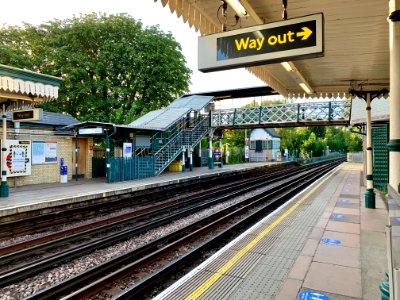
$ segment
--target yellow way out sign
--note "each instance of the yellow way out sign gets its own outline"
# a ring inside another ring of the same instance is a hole
[[[298,18],[247,28],[201,37],[199,39],[199,70],[206,72],[209,71],[226,69],[272,63],[289,60],[310,58],[323,55],[323,14],[317,14],[304,17]]]

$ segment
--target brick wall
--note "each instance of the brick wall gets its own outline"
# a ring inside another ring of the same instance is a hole
[[[16,132],[12,128],[8,134],[8,139],[38,141],[48,141],[57,142],[57,163],[51,164],[31,164],[31,175],[26,176],[8,177],[8,183],[10,187],[35,184],[54,183],[60,183],[60,158],[64,157],[64,165],[68,166],[68,181],[72,180],[72,175],[75,167],[72,164],[72,156],[74,152],[74,145],[72,145],[72,136],[55,136],[53,131],[39,130],[21,130]],[[92,178],[92,160],[93,152],[86,148],[87,154],[86,171],[85,178]],[[93,138],[88,138],[88,144],[89,146],[93,145]]]

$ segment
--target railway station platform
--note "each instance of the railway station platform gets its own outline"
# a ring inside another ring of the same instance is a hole
[[[381,299],[380,283],[385,279],[385,273],[388,268],[386,249],[385,227],[388,222],[388,209],[383,196],[376,192],[376,209],[366,209],[364,203],[365,189],[362,182],[362,164],[344,163],[305,191],[242,234],[174,284],[158,295],[155,299],[213,299],[246,300],[263,299],[290,300],[298,299],[305,300],[312,299],[353,300],[357,299],[370,300]]]
[[[10,187],[10,195],[6,198],[0,198],[0,217],[32,210],[44,208],[48,208],[71,203],[84,201],[96,198],[121,194],[165,185],[174,184],[199,178],[206,178],[229,172],[237,172],[249,170],[266,166],[266,165],[277,164],[277,162],[255,162],[249,163],[229,165],[225,165],[221,168],[217,166],[213,169],[209,169],[205,167],[194,168],[193,171],[186,170],[185,172],[164,172],[160,176],[128,181],[112,183],[107,183],[105,178],[93,179],[86,180],[84,179],[73,180],[66,183],[41,184],[19,187]]]

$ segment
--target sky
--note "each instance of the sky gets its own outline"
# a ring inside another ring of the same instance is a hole
[[[171,14],[168,6],[163,7],[160,1],[148,0],[76,0],[61,1],[49,0],[15,0],[11,1],[2,1],[0,11],[0,26],[9,25],[20,25],[24,22],[36,25],[50,20],[57,19],[61,20],[70,18],[74,15],[86,14],[94,12],[98,12],[110,14],[125,13],[142,22],[144,26],[159,25],[161,30],[165,32],[171,32],[174,36],[177,42],[181,44],[183,54],[186,57],[187,65],[193,72],[189,88],[191,93],[203,92],[261,86],[266,86],[263,82],[244,69],[239,69],[207,73],[203,73],[197,70],[197,40],[200,33],[195,31],[193,26],[191,29],[188,24],[177,18],[176,14]]]

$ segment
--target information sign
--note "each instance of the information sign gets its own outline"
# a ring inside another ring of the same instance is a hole
[[[43,111],[42,109],[36,108],[34,109],[33,109],[14,111],[12,113],[12,118],[13,122],[22,122],[27,121],[40,120],[42,119]]]
[[[5,154],[6,156],[6,165],[5,170],[7,173],[7,177],[24,176],[31,175],[31,140],[7,140],[5,146],[2,141],[2,147],[6,148]]]
[[[205,36],[199,37],[198,49],[199,57],[199,70],[203,72],[244,67],[290,60],[301,59],[323,56],[323,13],[276,22]]]
[[[249,157],[249,146],[246,145],[244,150],[245,158],[246,159],[250,158]]]
[[[214,156],[216,161],[220,161],[219,160],[221,156],[221,153],[219,148],[216,148],[214,152]]]
[[[78,131],[79,135],[86,135],[103,134],[104,132],[102,127],[98,127],[94,128],[80,128]]]
[[[123,143],[123,157],[126,158],[131,158],[132,156],[132,143],[125,143],[127,142]]]
[[[56,141],[32,141],[32,164],[57,164],[58,160],[58,145]]]

